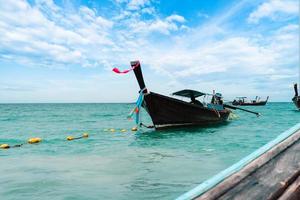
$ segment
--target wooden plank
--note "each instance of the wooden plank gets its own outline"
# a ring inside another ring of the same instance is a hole
[[[296,178],[300,175],[300,141],[297,141],[296,143],[278,155],[261,167],[250,174],[238,184],[232,188],[223,195],[218,198],[222,200],[241,199],[265,199],[274,200],[280,197],[288,187],[288,186],[294,182]]]
[[[287,189],[278,199],[279,200],[299,200],[300,196],[300,175]]]
[[[197,198],[199,200],[203,200],[203,199],[207,200],[220,198],[223,194],[227,193],[231,190],[238,185],[251,174],[261,168],[267,163],[277,156],[281,154],[281,153],[300,139],[300,131],[298,131],[298,132],[289,137],[285,140],[268,151],[261,156],[250,163],[241,170],[238,172],[232,175],[220,183],[218,185]],[[253,179],[247,179],[249,180],[247,187],[256,185],[258,183],[256,179],[252,178]],[[290,159],[285,161],[289,161],[291,160],[293,156],[297,156],[296,154],[293,154],[293,155]],[[300,158],[297,158],[299,162]],[[264,174],[264,176],[265,176],[269,174]],[[242,192],[240,191],[235,191],[238,192]],[[300,149],[300,144],[299,147]]]

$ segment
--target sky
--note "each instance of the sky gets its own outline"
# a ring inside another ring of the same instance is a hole
[[[16,0],[10,1],[0,0],[0,103],[97,102],[134,102],[137,98],[139,88],[133,73],[122,75],[112,73],[112,68],[128,69],[132,60],[140,60],[148,90],[168,95],[178,90],[188,88],[210,93],[214,90],[221,92],[226,100],[232,100],[235,96],[262,97],[270,96],[270,101],[291,101],[293,94],[292,84],[299,80],[299,0],[134,0]]]

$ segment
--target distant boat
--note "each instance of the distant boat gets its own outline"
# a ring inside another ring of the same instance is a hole
[[[193,90],[186,89],[173,93],[173,95],[189,98],[192,101],[188,102],[156,93],[148,91],[145,85],[141,68],[139,61],[134,61],[130,63],[132,68],[133,69],[140,88],[140,93],[144,94],[142,106],[149,114],[152,120],[155,129],[161,129],[170,127],[193,126],[205,126],[215,124],[219,124],[227,120],[231,111],[231,110],[224,108],[228,105],[223,105],[222,95],[218,93],[214,95],[210,95],[213,97],[209,103],[201,102],[195,99],[201,96],[208,95],[208,94]],[[232,106],[227,106],[232,109],[237,109]],[[244,110],[244,111],[251,112],[251,111]]]
[[[295,95],[292,100],[297,108],[300,110],[300,96],[298,96],[298,92],[297,83],[295,83],[294,86]]]
[[[261,101],[260,98],[259,99],[257,95],[255,99],[256,100],[250,100],[250,102],[246,101],[247,97],[236,97],[236,98],[232,103],[232,105],[239,106],[262,106],[266,105],[267,102],[269,98],[269,96],[267,97],[265,101]]]

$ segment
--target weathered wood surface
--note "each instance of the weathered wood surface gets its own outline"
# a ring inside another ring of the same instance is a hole
[[[284,194],[288,197],[287,191],[292,191],[292,185],[296,184],[296,180],[300,174],[300,131],[297,132],[250,163],[238,172],[229,177],[215,187],[198,197],[197,200],[224,199],[243,199],[241,200],[250,199],[257,199],[255,200],[264,199],[277,199]],[[300,190],[297,184],[294,188],[295,191]]]
[[[300,198],[300,176],[299,176],[296,181],[293,182],[287,189],[284,193],[278,200],[299,200]]]

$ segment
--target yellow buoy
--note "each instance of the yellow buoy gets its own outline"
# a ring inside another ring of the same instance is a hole
[[[126,129],[121,129],[121,132],[126,132]]]
[[[37,137],[35,138],[30,138],[28,141],[29,144],[32,144],[41,142],[42,140],[43,139]]]
[[[110,132],[115,132],[115,129],[112,128],[111,130],[110,128]]]
[[[83,133],[83,136],[81,137],[85,138],[89,137],[88,133]]]
[[[2,144],[1,143],[0,148],[5,149],[9,148],[11,147],[7,144]]]
[[[130,130],[135,131],[139,130],[138,129],[137,127],[134,127]]]
[[[69,137],[68,135],[67,140],[69,140],[69,141],[74,139],[74,137],[70,136]]]

